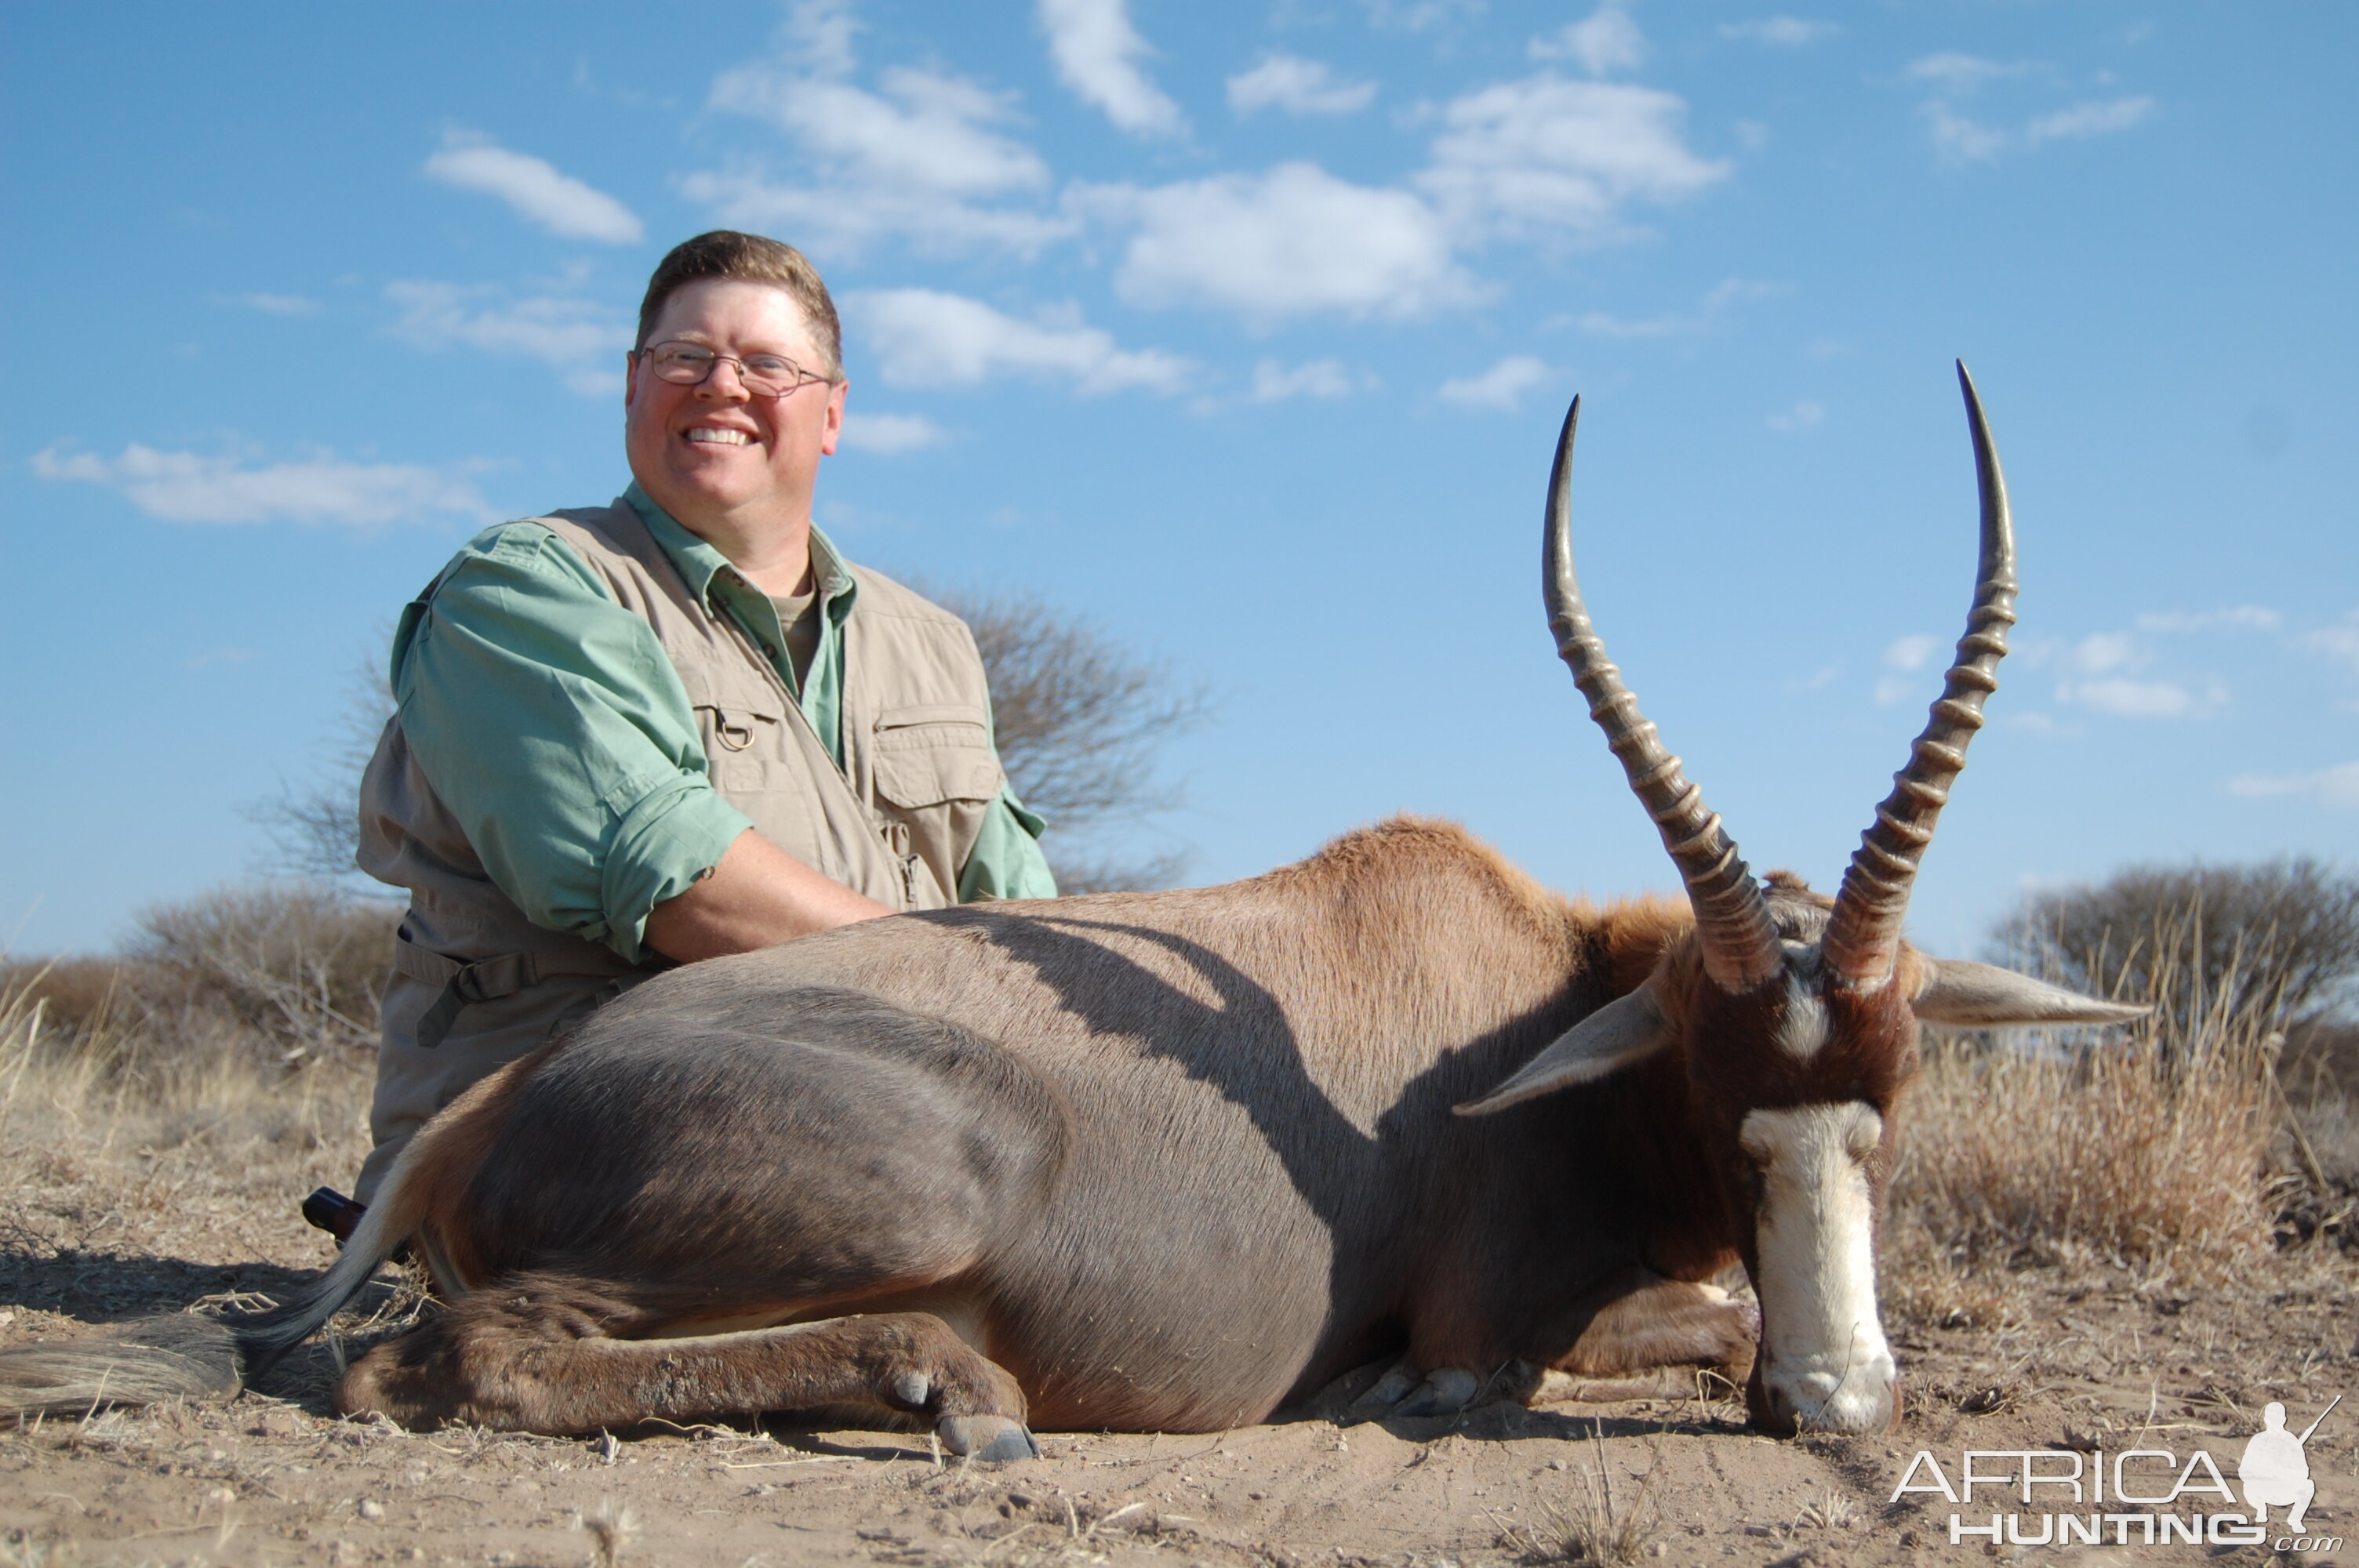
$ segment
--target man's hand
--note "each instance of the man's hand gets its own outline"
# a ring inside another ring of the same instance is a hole
[[[766,947],[804,935],[893,913],[891,909],[833,881],[749,829],[734,840],[713,871],[680,893],[655,906],[647,919],[644,939],[649,946],[678,961],[690,962]]]

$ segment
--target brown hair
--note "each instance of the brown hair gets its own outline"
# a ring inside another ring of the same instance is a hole
[[[800,308],[817,347],[826,358],[825,373],[832,379],[841,379],[841,329],[838,315],[823,281],[809,259],[794,247],[763,236],[724,230],[700,234],[677,245],[664,257],[652,275],[640,308],[636,348],[644,349],[666,302],[687,284],[707,279],[729,279],[771,285],[783,289]]]

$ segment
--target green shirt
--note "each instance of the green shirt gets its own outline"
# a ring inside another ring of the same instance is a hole
[[[420,768],[463,829],[494,882],[537,924],[604,943],[633,963],[651,957],[643,941],[648,912],[703,875],[751,822],[714,790],[687,694],[647,621],[619,604],[575,551],[544,525],[523,520],[490,527],[460,550],[429,600],[404,612],[392,648],[392,682],[407,741]],[[625,494],[693,592],[730,612],[764,651],[841,765],[844,627],[858,585],[823,534],[810,531],[821,631],[804,680],[797,680],[773,601],[739,578],[721,553],[656,506],[634,483]],[[1037,842],[1043,822],[1003,789],[957,877],[960,900],[1056,896],[1055,883]]]

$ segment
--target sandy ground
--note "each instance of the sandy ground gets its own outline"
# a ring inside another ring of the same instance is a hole
[[[2011,1547],[1948,1540],[1951,1506],[1937,1495],[1889,1499],[1916,1452],[1930,1452],[1954,1484],[1962,1450],[2167,1449],[2182,1465],[2201,1446],[2229,1476],[2267,1400],[2285,1400],[2299,1428],[2338,1393],[2359,1394],[2359,1313],[2347,1254],[2280,1253],[2233,1289],[2043,1271],[2007,1281],[2008,1312],[1980,1306],[1891,1325],[1911,1398],[1901,1429],[1878,1438],[1773,1441],[1747,1433],[1734,1406],[1699,1400],[1531,1411],[1495,1406],[1460,1418],[1343,1428],[1317,1419],[1201,1435],[1042,1434],[1043,1459],[1001,1467],[940,1460],[923,1434],[762,1430],[646,1431],[581,1442],[454,1431],[421,1436],[331,1415],[332,1347],[299,1355],[235,1402],[49,1421],[0,1435],[0,1565],[425,1563],[488,1565],[906,1563],[1475,1564],[1580,1560],[1567,1538],[1584,1535],[1640,1563],[1824,1565],[2053,1558],[2063,1563],[2359,1562],[2359,1550],[2128,1544]],[[305,1184],[350,1168],[352,1136],[313,1119],[227,1135],[183,1126],[125,1148],[66,1135],[16,1141],[0,1185],[0,1346],[63,1338],[208,1297],[280,1292],[325,1264],[328,1244],[292,1213]],[[2312,1534],[2359,1536],[2359,1398],[2350,1399],[2311,1439]],[[2011,1507],[2035,1535],[2043,1516],[1985,1485],[1960,1513],[1970,1525]],[[401,1309],[390,1273],[363,1311]],[[2190,1495],[2178,1512],[2218,1512],[2223,1500]],[[342,1332],[364,1341],[386,1329],[347,1317]]]

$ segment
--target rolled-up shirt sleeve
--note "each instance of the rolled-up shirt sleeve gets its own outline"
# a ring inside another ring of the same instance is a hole
[[[493,881],[534,923],[603,943],[633,963],[649,957],[643,939],[648,913],[708,871],[752,822],[713,790],[686,693],[647,621],[616,603],[578,555],[545,526],[517,522],[487,531],[464,550],[405,630],[396,654],[395,691],[408,743],[428,780],[458,820]]]
[[[1024,807],[1011,787],[1006,787],[987,809],[960,876],[957,895],[961,903],[999,899],[1039,899],[1058,897],[1057,884],[1038,841],[1045,827],[1044,818]]]

